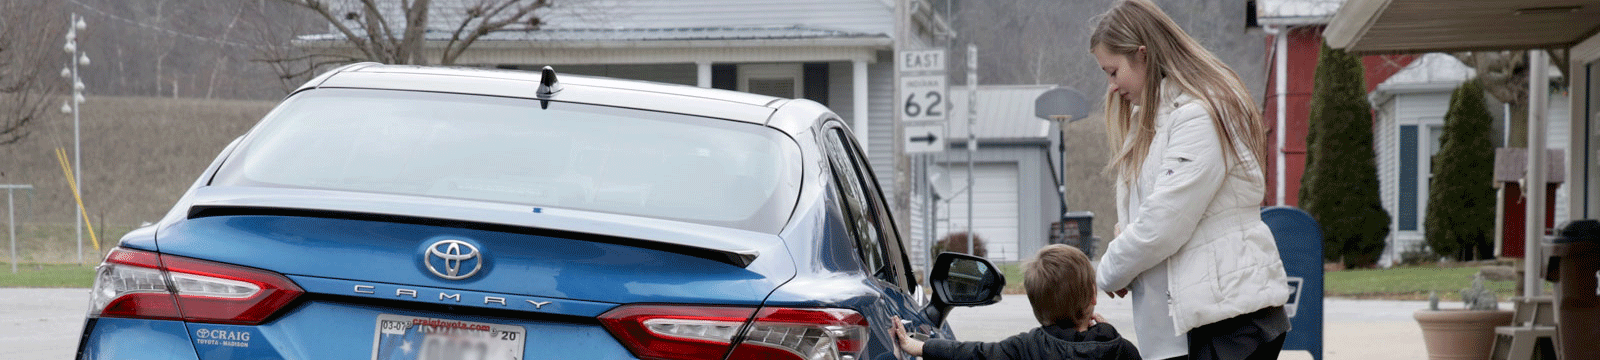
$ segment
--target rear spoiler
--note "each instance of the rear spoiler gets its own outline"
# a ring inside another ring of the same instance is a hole
[[[506,221],[493,221],[495,217],[485,217],[489,220],[470,220],[460,216],[453,217],[437,216],[443,212],[432,214],[407,213],[403,207],[386,206],[383,213],[356,210],[361,204],[342,209],[329,209],[293,206],[287,203],[296,201],[281,198],[258,202],[234,199],[191,206],[187,214],[189,219],[232,216],[280,216],[330,218],[400,223],[546,236],[643,248],[697,257],[746,268],[759,256],[759,251],[709,236],[677,233],[672,242],[627,235],[628,229],[610,224],[594,221],[579,221],[563,222],[562,228]],[[276,202],[276,204],[265,204],[261,202]],[[641,227],[632,230],[648,230]]]

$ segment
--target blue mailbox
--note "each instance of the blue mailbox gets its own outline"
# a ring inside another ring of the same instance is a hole
[[[1283,350],[1307,350],[1318,360],[1323,359],[1323,314],[1324,280],[1322,232],[1319,225],[1308,213],[1293,207],[1278,206],[1263,208],[1261,218],[1270,228],[1276,240],[1279,252],[1292,286],[1296,289],[1285,308],[1290,318],[1293,329],[1288,333],[1283,346]]]

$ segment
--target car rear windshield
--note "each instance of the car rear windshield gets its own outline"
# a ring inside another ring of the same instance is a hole
[[[794,141],[776,129],[750,123],[632,109],[554,102],[542,109],[538,100],[423,92],[345,89],[321,89],[301,93],[284,102],[256,127],[215,176],[212,185],[287,187],[383,193],[478,200],[662,218],[775,233],[782,227],[794,204],[800,181],[799,149]]]

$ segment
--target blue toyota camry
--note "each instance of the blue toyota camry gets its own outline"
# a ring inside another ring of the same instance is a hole
[[[840,118],[818,103],[728,91],[541,72],[399,66],[361,63],[326,72],[292,93],[250,131],[226,147],[159,223],[126,234],[99,267],[79,348],[79,359],[730,359],[902,359],[888,333],[892,316],[902,319],[917,336],[953,337],[943,320],[952,307],[994,303],[1004,282],[990,262],[977,258],[944,253],[931,264],[927,285],[919,285],[905,244],[861,150]]]

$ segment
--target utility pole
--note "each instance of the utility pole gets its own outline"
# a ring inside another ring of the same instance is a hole
[[[72,98],[63,104],[62,112],[70,112],[73,116],[74,150],[73,168],[73,181],[75,185],[74,197],[81,203],[81,150],[80,121],[81,105],[85,100],[83,93],[85,87],[81,79],[79,65],[87,66],[90,62],[86,54],[80,51],[77,46],[77,31],[86,29],[86,23],[82,17],[74,13],[70,17],[69,28],[63,50],[70,54],[69,67],[62,70],[61,75],[71,79]],[[84,216],[83,209],[80,204],[76,220],[77,246],[77,259],[79,264],[83,264],[83,238]]]
[[[968,139],[966,144],[968,165],[967,178],[967,242],[967,254],[973,255],[975,226],[973,219],[975,189],[974,176],[975,169],[974,160],[978,146],[976,137],[977,99],[977,46],[973,44],[968,44],[968,57],[967,61],[968,69],[967,77],[968,101],[968,108],[967,127]]]

